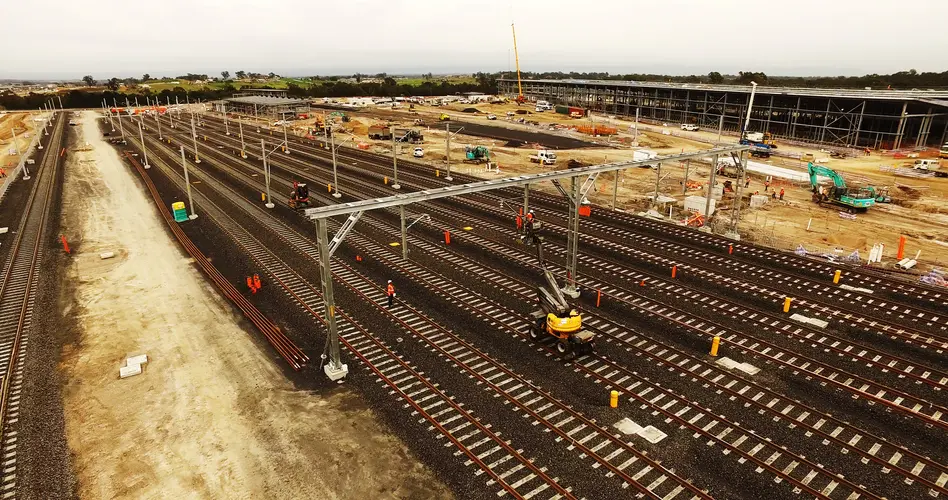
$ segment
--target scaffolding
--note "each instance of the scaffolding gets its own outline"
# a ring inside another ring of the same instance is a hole
[[[938,146],[948,141],[948,91],[920,90],[870,90],[787,88],[758,86],[750,120],[749,131],[769,133],[784,140],[838,146],[892,150]],[[750,93],[750,86],[583,80],[523,80],[523,95],[567,106],[577,106],[620,117],[633,117],[638,110],[643,121],[685,123],[718,130],[723,116],[723,132],[739,133],[746,114]],[[500,79],[499,86],[502,94],[517,95],[517,79]]]

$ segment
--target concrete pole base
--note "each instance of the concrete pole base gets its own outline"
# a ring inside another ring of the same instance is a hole
[[[453,181],[453,177],[449,176],[445,177],[445,180],[451,182],[449,181]]]
[[[336,192],[332,194],[333,197],[338,199],[342,197],[342,194],[338,192]]]
[[[194,162],[196,164],[200,164],[201,162],[201,160],[196,158]]]
[[[265,205],[266,208],[271,209],[275,207],[275,204],[271,202],[267,202]]]
[[[28,175],[24,175],[23,178],[24,182],[26,180],[30,180],[31,178],[32,177]]]
[[[189,220],[194,220],[198,218],[198,215],[196,214],[192,214],[188,216]]]
[[[393,184],[392,187],[392,189],[399,190],[401,186],[398,184]]]
[[[332,381],[337,381],[345,378],[348,373],[348,369],[347,364],[341,364],[339,368],[335,368],[332,363],[329,363],[324,366],[324,371],[327,377]]]
[[[145,169],[146,169],[146,170],[151,168],[152,167],[148,164],[146,164],[142,167]]]
[[[38,149],[41,150],[45,148],[40,144],[39,146],[38,144]]]
[[[561,289],[562,293],[567,296],[574,299],[578,298],[580,295],[580,291],[573,286],[568,286]]]
[[[725,237],[739,241],[741,240],[740,234],[736,232],[729,231],[724,234]]]

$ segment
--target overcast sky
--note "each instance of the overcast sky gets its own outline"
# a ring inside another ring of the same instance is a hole
[[[516,23],[521,66],[524,71],[594,71],[684,74],[749,70],[776,75],[856,75],[891,72],[913,68],[923,72],[948,70],[948,0],[596,0],[592,1],[530,0],[163,0],[155,2],[131,0],[46,0],[42,2],[3,0],[4,23],[0,29],[0,78],[80,78],[88,73],[101,80],[112,76],[173,76],[190,72],[217,75],[221,70],[271,72],[292,76],[367,73],[461,73],[513,69],[511,21]]]

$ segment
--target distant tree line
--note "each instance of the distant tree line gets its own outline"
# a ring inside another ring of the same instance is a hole
[[[861,76],[827,76],[813,77],[769,76],[762,72],[742,71],[735,75],[723,75],[717,71],[704,75],[615,74],[604,72],[521,72],[521,79],[575,79],[641,81],[653,81],[683,83],[738,84],[748,84],[753,81],[761,85],[818,88],[859,88],[870,87],[874,89],[927,89],[948,88],[948,72],[918,72],[914,69],[886,75],[872,74]],[[516,78],[516,72],[500,72],[495,77]]]
[[[913,69],[888,75],[868,75],[856,77],[795,77],[769,76],[762,72],[743,71],[735,75],[723,75],[717,71],[704,75],[611,74],[606,72],[521,72],[523,79],[582,79],[675,82],[679,83],[748,84],[753,81],[761,85],[824,88],[838,88],[911,89],[948,88],[948,72],[918,72]],[[300,79],[312,83],[306,86],[289,83],[286,89],[290,96],[304,98],[371,96],[404,96],[449,95],[466,92],[496,93],[498,78],[516,78],[516,72],[504,72],[492,73],[479,72],[470,74],[474,82],[451,83],[445,80],[439,81],[430,73],[422,75],[423,80],[419,85],[399,84],[395,78],[384,73],[375,74],[373,83],[361,81],[370,76],[359,73],[351,76],[309,77]],[[151,80],[151,75],[145,74],[140,78],[111,78],[103,82],[106,91],[74,90],[61,95],[64,106],[72,108],[98,107],[104,97],[110,105],[115,100],[122,106],[127,97],[130,101],[136,97],[157,97],[163,102],[179,100],[204,101],[218,99],[232,95],[238,88],[228,83],[220,88],[206,88],[190,91],[180,87],[155,93],[145,88],[136,88],[134,92],[118,92],[121,85],[131,86]],[[0,109],[36,109],[50,98],[49,94],[30,94],[23,97],[7,91],[0,94]],[[237,78],[277,78],[276,74],[249,73],[242,70],[235,73]],[[188,74],[177,78],[181,80],[207,80],[207,74]],[[91,87],[99,83],[88,74],[82,80]],[[226,80],[231,74],[226,71],[220,75]],[[160,81],[172,81],[164,76]],[[254,88],[273,88],[268,85]]]

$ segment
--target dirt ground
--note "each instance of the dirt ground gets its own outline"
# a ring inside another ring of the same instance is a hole
[[[82,227],[68,276],[77,284],[74,310],[81,328],[80,341],[65,348],[61,365],[67,383],[64,389],[67,437],[82,498],[447,498],[452,494],[419,463],[397,439],[389,435],[358,396],[343,390],[323,395],[297,390],[251,339],[240,318],[206,282],[166,232],[154,208],[117,155],[98,135],[92,112],[83,114],[82,132],[89,145],[70,155],[66,176],[64,210],[70,227]],[[149,359],[142,375],[120,380],[118,371],[127,354],[146,353]],[[115,251],[116,257],[102,261],[100,252]]]
[[[18,112],[4,112],[0,117],[0,168],[9,174],[19,161],[19,156],[9,154],[11,150],[15,150],[13,142],[13,131],[15,130],[17,139],[16,144],[21,152],[25,152],[34,136],[33,132],[35,124],[30,113]],[[0,180],[0,186],[10,180],[9,176],[2,176]]]

